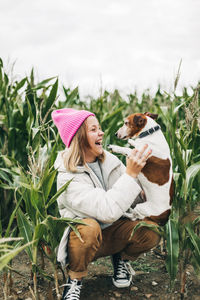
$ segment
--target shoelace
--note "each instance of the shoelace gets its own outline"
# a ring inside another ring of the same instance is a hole
[[[117,268],[117,272],[116,276],[119,278],[125,278],[127,277],[127,273],[131,275],[135,275],[135,272],[129,262],[123,261],[124,260],[119,260],[118,266]]]
[[[130,263],[127,261],[128,262],[124,261],[125,267],[126,265],[127,271],[130,273],[128,274],[135,275],[136,274]]]
[[[73,280],[69,283],[67,283],[61,286],[69,286],[70,288],[67,293],[64,297],[65,300],[79,300],[80,298],[80,293],[82,285],[78,285],[78,281],[79,280],[75,279]]]

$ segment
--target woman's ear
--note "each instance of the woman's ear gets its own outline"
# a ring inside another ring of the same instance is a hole
[[[152,119],[156,120],[158,118],[158,114],[154,114],[149,112],[145,112],[144,115],[145,115],[152,118]]]

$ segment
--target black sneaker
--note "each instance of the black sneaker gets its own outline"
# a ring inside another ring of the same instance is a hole
[[[79,300],[80,298],[80,294],[82,285],[82,281],[79,281],[76,279],[73,280],[69,277],[66,284],[62,285],[65,287],[64,290],[62,297],[62,300]]]
[[[114,269],[114,275],[112,278],[113,283],[117,288],[121,288],[128,287],[131,285],[133,275],[135,275],[135,272],[128,261],[126,260],[122,260],[120,254],[118,253],[113,255],[112,256],[112,262]]]

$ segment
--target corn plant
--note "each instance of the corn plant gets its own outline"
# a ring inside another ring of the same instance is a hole
[[[37,287],[37,273],[39,273],[46,278],[50,280],[55,280],[57,294],[59,299],[59,292],[57,279],[56,258],[56,252],[55,250],[58,245],[66,226],[70,226],[78,234],[74,224],[79,223],[83,224],[83,222],[66,218],[61,218],[51,215],[51,211],[56,212],[54,207],[58,196],[67,188],[70,183],[69,181],[54,194],[54,190],[55,178],[58,171],[53,168],[52,161],[52,157],[56,148],[51,149],[51,153],[48,153],[48,149],[45,145],[38,150],[38,156],[33,152],[29,158],[29,170],[25,170],[19,165],[12,174],[13,179],[8,188],[13,188],[16,192],[16,208],[15,213],[17,217],[17,223],[20,235],[24,238],[24,243],[30,243],[26,248],[26,251],[32,264],[32,268],[34,285],[34,292],[36,299],[38,298]],[[42,249],[52,265],[54,272],[54,278],[45,273],[39,266],[37,262],[38,250]],[[5,183],[3,188],[6,188]]]
[[[49,83],[55,78],[50,78],[36,84],[34,78],[34,72],[32,69],[30,77],[26,77],[19,81],[15,80],[4,71],[2,60],[0,58],[0,157],[0,167],[9,170],[10,166],[7,157],[15,160],[21,164],[25,169],[28,164],[28,150],[30,146],[34,150],[39,144],[43,145],[49,142],[52,133],[47,125],[50,120],[50,113],[57,97],[58,81],[57,79],[53,85]],[[9,220],[9,216],[7,208],[9,206],[13,210],[13,192],[7,189],[1,189],[0,191],[3,196],[3,199],[0,204],[0,213],[3,225],[6,226]],[[4,182],[6,173],[2,171],[0,173],[0,177]]]
[[[5,299],[9,298],[8,297],[9,283],[9,279],[7,275],[8,274],[8,270],[12,270],[13,269],[9,266],[9,262],[22,251],[31,244],[32,243],[30,243],[20,246],[20,241],[24,239],[22,238],[0,238],[0,272],[4,271],[4,284],[3,291]],[[10,276],[10,285],[12,281]],[[16,243],[11,245],[10,243],[14,243],[12,242]]]
[[[178,269],[180,273],[180,289],[181,297],[184,298],[186,278],[186,267],[189,263],[193,265],[197,273],[200,273],[200,238],[198,234],[198,229],[200,220],[199,215],[200,210],[199,203],[199,195],[200,189],[199,185],[200,179],[200,156],[199,152],[200,138],[200,128],[199,124],[200,116],[200,109],[199,88],[197,87],[194,91],[192,96],[188,96],[185,90],[184,98],[175,96],[173,100],[167,96],[170,101],[168,107],[156,106],[165,126],[165,131],[166,137],[169,143],[173,160],[175,187],[176,185],[171,215],[169,221],[166,226],[166,235],[168,255],[166,262],[167,269],[170,275],[171,283],[173,283],[177,275]]]
[[[125,117],[132,113],[150,111],[159,115],[158,122],[161,126],[170,147],[173,164],[175,187],[175,192],[170,220],[165,227],[151,227],[163,236],[166,241],[167,253],[166,265],[172,285],[179,271],[181,282],[181,295],[184,296],[187,263],[192,264],[198,273],[200,268],[199,221],[199,206],[200,156],[199,152],[200,138],[200,110],[199,87],[195,88],[192,95],[188,95],[186,87],[180,97],[175,94],[180,73],[174,83],[175,88],[173,94],[163,93],[160,86],[153,97],[146,89],[139,99],[137,92],[127,95],[127,100],[123,99],[117,90],[111,93],[107,91],[101,91],[100,96],[96,99],[89,97],[83,101],[79,95],[78,87],[73,90],[63,87],[64,96],[62,101],[57,97],[58,87],[58,78],[48,78],[36,84],[33,69],[30,75],[18,81],[9,76],[4,70],[2,61],[0,58],[0,191],[1,195],[0,208],[0,233],[3,238],[16,237],[18,231],[20,236],[24,238],[23,243],[29,243],[26,249],[31,262],[34,276],[34,291],[37,298],[37,273],[50,280],[55,281],[57,295],[59,299],[59,294],[56,271],[57,267],[55,251],[65,227],[69,225],[78,234],[75,227],[76,221],[59,217],[56,201],[57,196],[68,186],[69,182],[57,193],[55,180],[57,171],[53,169],[53,164],[58,151],[64,148],[50,116],[52,110],[67,107],[90,110],[95,113],[105,133],[104,138],[104,147],[110,144],[127,145],[124,141],[117,140],[114,134],[121,125]],[[50,261],[54,272],[54,276],[47,275],[37,262],[38,250],[42,252]],[[124,162],[124,157],[120,157]],[[8,216],[8,206],[10,212]],[[22,242],[18,246],[22,246]]]

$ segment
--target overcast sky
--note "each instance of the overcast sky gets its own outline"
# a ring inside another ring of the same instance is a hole
[[[116,88],[126,93],[133,92],[135,88],[141,90],[149,88],[154,91],[159,82],[163,89],[171,90],[180,60],[182,59],[180,87],[185,86],[196,85],[200,77],[200,0],[55,0],[0,0],[0,55],[6,64],[15,62],[14,73],[20,77],[30,73],[33,66],[39,79],[43,79],[53,76],[59,76],[60,84],[73,88],[78,85],[82,95],[98,93],[100,86],[109,90]]]

